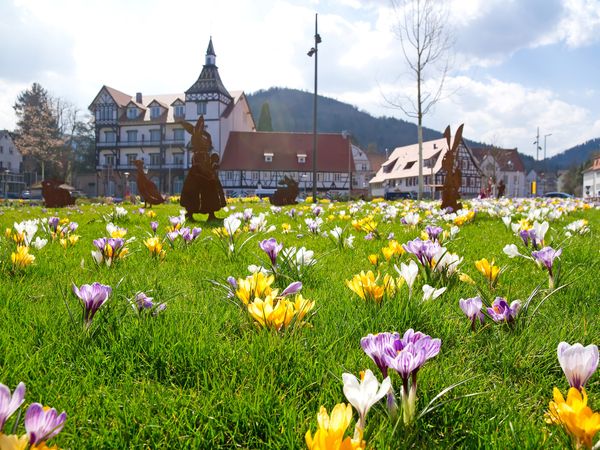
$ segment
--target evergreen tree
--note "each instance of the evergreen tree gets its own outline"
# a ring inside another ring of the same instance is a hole
[[[269,131],[267,132],[273,131],[272,121],[271,118],[270,107],[268,102],[264,102],[262,105],[259,120],[258,127],[258,131]]]
[[[29,170],[40,168],[42,180],[48,175],[60,177],[63,173],[65,168],[60,147],[64,144],[61,136],[55,111],[53,111],[52,102],[46,90],[37,83],[33,83],[31,88],[20,93],[14,106],[15,111],[18,119],[17,123],[15,144],[24,157],[25,165],[29,165]]]

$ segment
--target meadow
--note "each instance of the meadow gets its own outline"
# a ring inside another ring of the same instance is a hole
[[[315,434],[321,405],[330,413],[336,404],[345,403],[342,376],[370,369],[381,383],[383,377],[376,363],[361,349],[361,339],[371,333],[419,331],[442,341],[439,352],[419,368],[415,419],[405,424],[402,408],[397,416],[389,415],[385,397],[370,409],[362,435],[367,448],[387,449],[406,448],[565,448],[574,443],[562,426],[545,422],[555,386],[565,395],[569,386],[556,355],[559,342],[600,345],[599,233],[600,210],[577,200],[514,200],[474,201],[459,215],[441,212],[438,204],[407,201],[338,203],[302,204],[279,209],[262,202],[235,202],[216,215],[222,219],[237,214],[239,229],[233,220],[212,222],[182,223],[178,203],[166,204],[143,210],[139,205],[82,204],[72,208],[51,210],[19,203],[0,206],[0,382],[13,391],[20,381],[26,385],[25,402],[4,426],[4,434],[24,434],[23,418],[30,403],[40,402],[68,415],[63,430],[46,444],[71,449],[212,448],[284,449],[306,448],[305,432]],[[253,317],[238,294],[245,279],[262,268],[275,272],[271,287],[281,292],[294,281],[302,281],[301,298],[315,304],[282,325]],[[452,258],[444,272],[437,261],[422,267],[411,292],[394,267],[418,259],[401,245],[418,238],[438,241]],[[512,318],[497,323],[486,313],[484,323],[467,319],[458,301],[479,295],[488,306],[495,297],[521,301],[521,308]],[[534,239],[525,246],[521,233],[547,223],[543,245],[563,249],[554,266],[554,289],[549,288],[549,271],[529,258]],[[98,282],[111,287],[113,292],[86,325],[74,287]],[[15,223],[36,219],[36,232],[27,238],[34,261],[19,268],[11,259],[20,238]],[[94,240],[112,235],[124,239],[127,252],[109,264]],[[383,290],[372,289],[362,298],[347,285],[356,274],[372,270]],[[600,411],[600,377],[597,372],[585,385],[593,411]],[[259,244],[270,238],[283,245],[273,263]],[[436,298],[423,301],[423,284],[447,289]],[[402,378],[391,368],[389,374],[399,407]],[[359,416],[355,410],[344,435],[352,437]],[[308,249],[302,260],[284,252],[291,247]],[[427,232],[426,226],[438,225],[444,230],[434,240]],[[194,238],[182,236],[184,227],[203,229]],[[522,256],[510,257],[504,247],[514,243]],[[489,276],[474,263],[487,258]],[[141,291],[153,299],[153,305],[139,303]]]

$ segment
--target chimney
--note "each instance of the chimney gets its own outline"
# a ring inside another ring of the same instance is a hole
[[[137,92],[136,95],[136,103],[140,103],[141,105],[142,101],[142,94],[141,92]]]
[[[435,142],[433,145],[433,149],[437,149],[437,145]]]

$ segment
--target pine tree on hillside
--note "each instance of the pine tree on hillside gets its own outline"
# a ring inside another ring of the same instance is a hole
[[[60,148],[64,143],[61,137],[57,119],[52,107],[52,103],[47,91],[37,83],[33,83],[31,89],[23,91],[18,95],[14,108],[18,119],[17,123],[15,144],[24,157],[25,161],[29,160],[32,165],[31,169],[40,167],[42,180],[47,176],[46,171],[54,176],[60,176],[64,170]]]
[[[260,131],[265,131],[269,132],[273,131],[272,121],[271,116],[269,103],[265,101],[262,105],[257,130]]]

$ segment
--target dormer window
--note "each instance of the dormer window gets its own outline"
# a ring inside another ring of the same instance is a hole
[[[306,163],[306,154],[297,154],[297,159],[299,164],[303,164]]]
[[[264,153],[265,162],[269,162],[269,163],[273,161],[273,158],[274,154],[272,153]]]
[[[183,117],[184,115],[184,105],[175,105],[174,108],[174,116],[177,117]]]
[[[161,109],[163,109],[159,106],[152,106],[151,109],[151,119],[153,119],[158,118],[161,114]]]
[[[135,107],[128,107],[127,110],[127,118],[130,119],[134,119],[138,117],[138,109]]]

